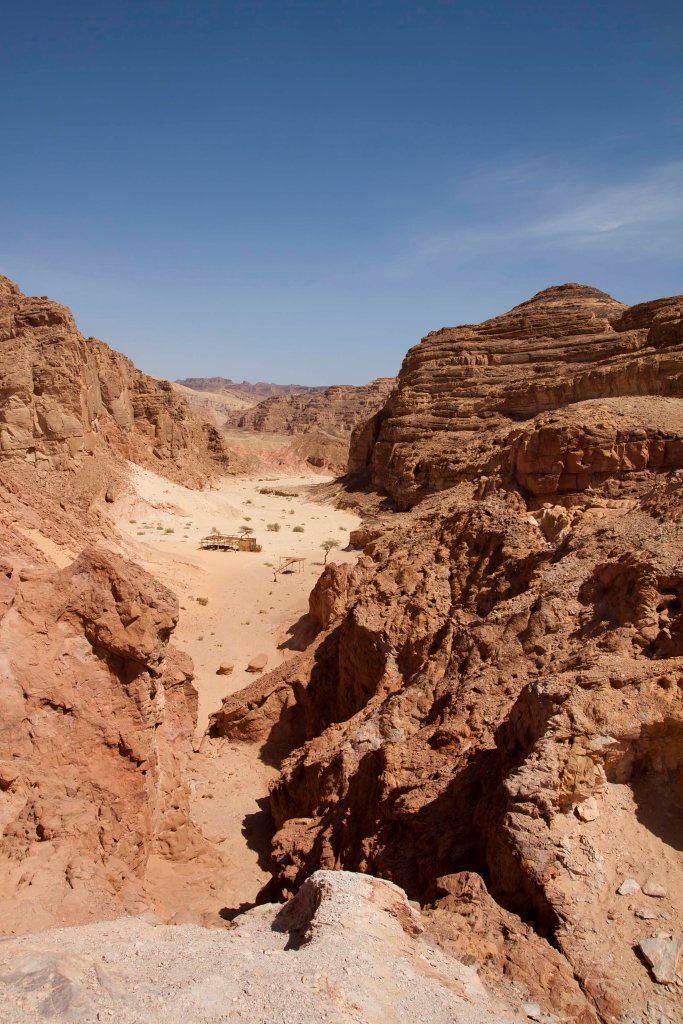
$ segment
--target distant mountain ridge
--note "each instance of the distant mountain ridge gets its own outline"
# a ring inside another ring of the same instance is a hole
[[[196,391],[218,393],[227,391],[239,397],[259,401],[265,398],[285,395],[302,394],[323,390],[322,386],[307,386],[295,384],[277,384],[259,381],[255,383],[246,381],[238,382],[219,376],[206,378],[194,377],[176,380],[175,383]]]

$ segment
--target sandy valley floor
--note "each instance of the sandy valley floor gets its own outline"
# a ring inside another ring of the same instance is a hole
[[[170,865],[159,861],[150,873],[150,902],[168,918],[216,923],[217,911],[250,903],[268,878],[263,852],[269,837],[269,817],[266,805],[268,783],[276,771],[259,761],[254,747],[202,738],[211,712],[219,707],[222,697],[247,685],[254,677],[245,670],[254,655],[268,654],[268,670],[278,665],[290,653],[280,647],[289,629],[307,610],[309,593],[322,568],[324,552],[319,545],[329,537],[340,544],[329,556],[330,561],[355,561],[357,553],[341,551],[359,520],[354,515],[305,500],[306,487],[323,479],[318,475],[259,478],[227,478],[217,490],[194,492],[134,466],[132,479],[133,493],[117,500],[116,509],[121,528],[131,540],[135,559],[177,593],[182,608],[174,643],[192,656],[199,695],[199,720],[194,755],[189,769],[195,822],[221,855],[222,869],[210,868],[203,877],[201,865]],[[220,552],[200,550],[199,541],[214,529],[233,535],[242,526],[252,527],[262,552]],[[304,571],[273,576],[281,555],[305,558]],[[235,663],[230,676],[215,674],[222,661]],[[262,488],[293,491],[292,497],[260,493]],[[279,530],[268,530],[268,524],[278,524]]]

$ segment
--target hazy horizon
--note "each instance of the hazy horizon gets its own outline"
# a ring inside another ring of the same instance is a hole
[[[683,153],[681,145],[683,11],[673,2],[549,5],[538,2],[463,4],[443,2],[339,2],[131,3],[74,3],[60,9],[43,2],[5,12],[0,75],[5,96],[0,269],[28,294],[44,294],[71,307],[82,333],[105,339],[147,372],[171,379],[212,376],[311,385],[358,383],[396,374],[407,349],[431,330],[494,317],[551,285],[574,281],[592,285],[629,304],[683,291]]]

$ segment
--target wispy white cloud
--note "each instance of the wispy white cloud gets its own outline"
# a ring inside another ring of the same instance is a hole
[[[636,177],[605,185],[590,179],[585,171],[553,168],[541,162],[531,162],[487,171],[463,183],[458,190],[458,224],[412,237],[383,271],[391,279],[406,279],[418,274],[437,261],[448,260],[451,265],[463,264],[479,258],[517,250],[520,254],[555,249],[621,249],[625,246],[637,247],[641,253],[670,251],[681,256],[683,232],[683,162],[671,162],[654,167]]]

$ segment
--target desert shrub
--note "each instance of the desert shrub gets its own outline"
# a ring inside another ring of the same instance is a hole
[[[254,550],[257,552],[261,552],[262,550],[262,545],[258,544],[256,544]]]
[[[267,524],[267,530],[271,532],[278,532],[281,528],[279,523],[277,522],[273,522],[275,523],[271,523]]]
[[[304,527],[299,525],[300,526],[297,526],[293,527],[293,532],[298,533],[303,533],[304,531]]]
[[[197,603],[205,607],[208,603],[208,598],[206,597],[197,597],[196,600]]]
[[[167,528],[164,530],[165,534],[172,534],[175,532],[174,529],[175,528]]]

